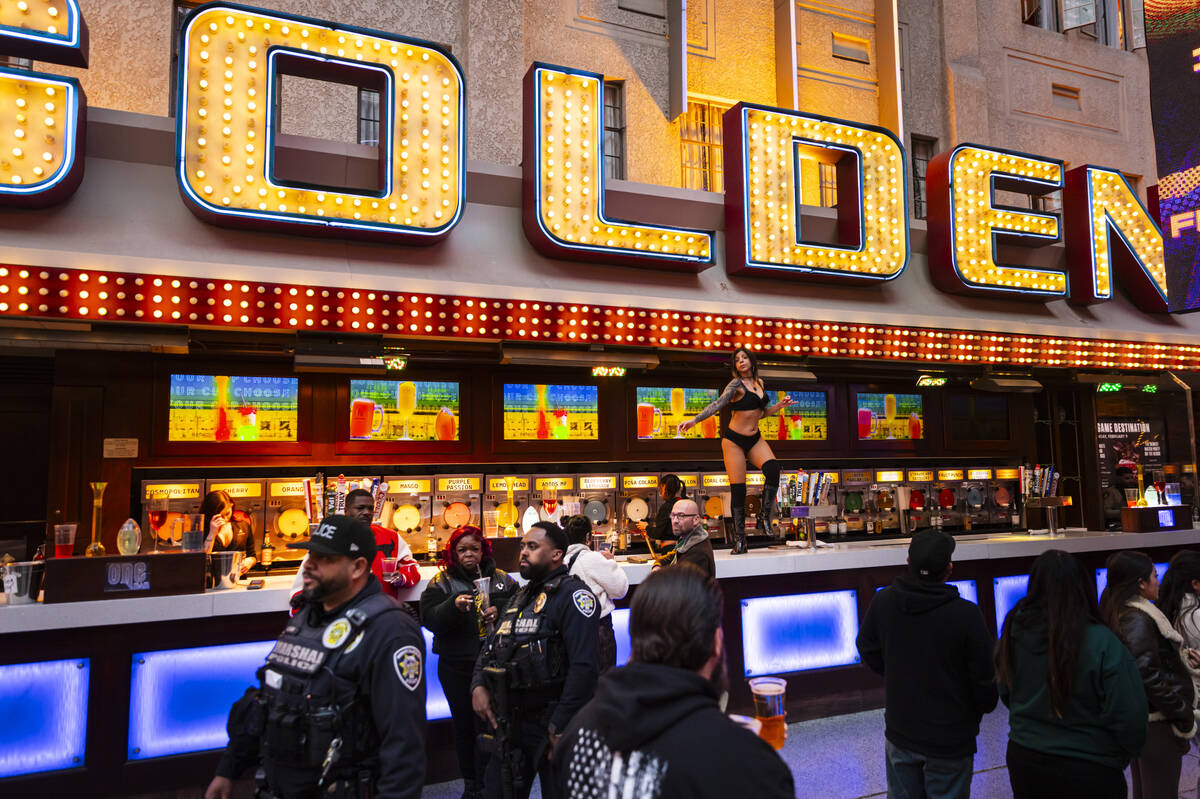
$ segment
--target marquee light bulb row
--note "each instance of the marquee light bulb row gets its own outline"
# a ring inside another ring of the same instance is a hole
[[[195,8],[183,25],[180,42],[176,172],[186,204],[204,220],[231,226],[429,244],[448,236],[465,207],[464,77],[453,55],[429,42],[238,5],[214,3]],[[930,266],[935,284],[944,290],[1092,303],[1110,298],[1115,277],[1143,311],[1169,310],[1161,233],[1117,171],[1083,166],[1063,177],[1061,161],[966,144],[932,159],[928,172]],[[741,102],[724,114],[723,131],[728,272],[864,283],[895,279],[908,267],[910,244],[904,151],[894,134],[881,128]],[[603,79],[600,74],[534,63],[524,80],[523,226],[530,243],[551,257],[697,272],[715,263],[715,232],[616,219],[605,213],[603,163]],[[274,160],[278,135],[277,78],[285,74],[364,87],[380,91],[380,185],[374,192],[286,180],[277,176]],[[45,205],[70,195],[82,176],[81,140],[86,103],[73,80],[26,73],[24,85],[0,69],[0,204]],[[23,0],[0,3],[0,49],[10,53],[58,47],[46,60],[86,64],[86,30],[75,0]],[[838,165],[837,243],[806,242],[800,227],[800,154]],[[1061,239],[1065,227],[1068,249],[1085,257],[1071,259],[1071,271],[997,262],[997,244],[1008,239],[1041,246]],[[995,188],[1043,192],[1065,186],[1063,225],[1056,216],[998,207]],[[54,89],[52,108],[30,95]]]
[[[260,282],[117,272],[8,266],[0,267],[0,314],[22,317],[279,331],[312,330],[382,334],[419,338],[489,341],[536,341],[560,344],[600,344],[727,351],[743,345],[763,354],[951,364],[1139,369],[1200,370],[1200,346],[1007,334],[777,318],[760,318],[638,308]]]

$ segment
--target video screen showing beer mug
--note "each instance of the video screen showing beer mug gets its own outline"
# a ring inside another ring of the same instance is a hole
[[[356,398],[351,401],[350,411],[351,409],[349,436],[353,439],[368,439],[374,434],[379,432],[382,427],[384,419],[384,413],[383,408],[377,405],[373,400],[362,398]]]
[[[787,685],[785,679],[772,677],[751,678],[748,682],[752,695],[754,707],[754,717],[761,725],[760,737],[778,751],[782,749],[786,741],[786,714],[785,705]]]
[[[651,403],[638,403],[636,407],[637,425],[637,438],[642,439],[652,438],[658,434],[662,426],[662,412]]]

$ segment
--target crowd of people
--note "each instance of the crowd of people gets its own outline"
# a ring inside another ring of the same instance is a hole
[[[610,553],[590,549],[591,522],[583,516],[533,525],[521,541],[520,583],[495,565],[487,537],[475,526],[455,529],[420,600],[420,621],[433,635],[439,677],[449,705],[464,799],[525,799],[538,777],[543,797],[718,797],[741,791],[757,797],[795,797],[792,774],[771,746],[723,713],[727,690],[721,594],[712,553],[694,501],[675,495],[666,514],[677,545],[638,588],[630,604],[631,662],[618,668],[611,614],[630,586]],[[1200,677],[1200,553],[1183,551],[1174,557],[1160,587],[1152,560],[1140,552],[1120,552],[1108,558],[1106,586],[1097,604],[1080,561],[1066,551],[1048,550],[1033,562],[1027,595],[1010,611],[995,642],[979,609],[952,585],[954,538],[930,529],[912,537],[907,572],[873,597],[856,641],[864,663],[885,678],[885,757],[889,797],[969,797],[980,720],[1003,700],[1009,711],[1008,773],[1014,797],[1125,797],[1128,765],[1135,799],[1177,797],[1183,756],[1195,736]],[[375,567],[379,550],[395,543],[357,514],[327,517],[310,538],[292,618],[251,688],[229,714],[230,742],[205,797],[231,797],[234,779],[255,766],[260,797],[418,797],[425,767],[425,651],[418,623],[391,597]],[[416,582],[403,570],[387,586]]]
[[[1161,586],[1152,560],[1142,552],[1120,551],[1107,559],[1107,582],[1097,604],[1079,560],[1065,551],[1050,549],[1033,560],[1027,593],[1006,616],[998,642],[993,644],[978,607],[961,598],[947,581],[953,570],[954,538],[933,529],[915,535],[909,548],[909,572],[874,597],[856,642],[864,662],[884,677],[886,758],[889,797],[969,797],[980,719],[1002,700],[1010,715],[1006,763],[1014,799],[1059,799],[1076,796],[1118,799],[1129,795],[1124,770],[1130,767],[1133,799],[1177,799],[1183,758],[1197,734],[1197,687],[1200,676],[1200,552],[1180,551],[1171,561]]]

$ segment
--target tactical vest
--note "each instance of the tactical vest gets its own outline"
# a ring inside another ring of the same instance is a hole
[[[259,721],[263,759],[280,768],[321,769],[335,739],[340,739],[335,765],[329,772],[331,778],[346,774],[349,770],[367,768],[376,773],[379,739],[367,704],[356,683],[347,678],[339,667],[345,656],[361,645],[369,623],[383,613],[401,610],[386,594],[374,594],[321,627],[307,623],[315,605],[305,605],[290,622],[259,671]]]
[[[563,583],[570,575],[564,573],[545,582],[534,591],[530,585],[523,587],[513,599],[500,618],[491,646],[487,664],[505,669],[508,676],[508,687],[529,704],[552,701],[560,695],[566,677],[568,664],[561,630],[552,626],[546,612]]]

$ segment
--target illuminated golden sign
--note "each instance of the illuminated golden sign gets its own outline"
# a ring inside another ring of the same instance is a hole
[[[1166,312],[1168,292],[1162,233],[1146,211],[1122,174],[1114,170],[1086,166],[1071,170],[1067,175],[1064,217],[1067,230],[1067,260],[1070,270],[1070,300],[1075,303],[1088,304],[1111,299],[1114,272],[1138,307],[1151,312]]]
[[[388,485],[388,494],[412,494],[427,493],[431,491],[431,480],[427,479],[416,479],[400,477],[388,477],[385,481]]]
[[[439,492],[463,491],[478,491],[480,487],[480,479],[476,477],[450,477],[448,478],[440,478],[437,482]],[[389,491],[391,487],[389,482]]]
[[[550,477],[546,478],[535,478],[535,490],[541,491],[549,489],[560,490],[569,490],[573,488],[573,479],[570,477]]]
[[[998,468],[995,475],[997,480],[1014,480],[1019,479],[1019,470],[1014,468]]]
[[[747,486],[760,486],[765,484],[765,476],[761,473],[747,473],[745,482]]]
[[[588,476],[580,478],[580,490],[596,490],[615,489],[617,484],[617,480],[615,476]]]
[[[975,469],[967,469],[967,480],[990,480],[992,477],[992,469],[975,468]]]
[[[272,497],[301,497],[306,496],[305,485],[303,480],[272,482],[269,486],[269,495]]]
[[[199,499],[201,492],[200,483],[169,483],[167,484],[146,484],[144,488],[144,500],[185,499]]]
[[[995,189],[1042,194],[1063,187],[1063,162],[1013,152],[964,144],[935,157],[929,164],[927,181],[930,211],[928,258],[934,283],[944,291],[959,293],[998,292],[1062,297],[1067,294],[1067,275],[1061,270],[1002,264],[997,261],[996,244],[1006,239],[1029,246],[1052,244],[1060,239],[1059,220],[1055,214],[1022,211],[1000,206],[995,202]]]
[[[464,202],[463,126],[464,82],[458,61],[437,46],[391,35],[235,6],[203,6],[186,19],[181,35],[177,176],[188,204],[201,218],[222,224],[285,228],[292,232],[321,234],[334,229],[345,236],[363,235],[424,244],[443,238],[459,220]],[[284,74],[374,88],[380,95],[382,190],[374,193],[277,181],[273,163],[278,127],[277,78]]]
[[[946,470],[938,470],[937,477],[939,481],[958,481],[964,479],[964,471],[961,469],[950,469]]]
[[[682,475],[679,475],[682,485],[689,488],[695,488],[698,484],[698,479],[696,475],[686,474]]]
[[[722,474],[706,474],[702,476],[702,485],[706,488],[724,488],[729,486],[729,480],[727,475]]]
[[[531,243],[548,256],[697,271],[713,263],[713,232],[629,222],[609,217],[604,210],[604,124],[603,75],[534,63],[525,76],[524,179],[528,196],[524,217],[524,229]]]
[[[626,475],[622,477],[622,485],[624,489],[643,488],[652,488],[658,486],[658,477],[655,475]]]
[[[876,472],[875,481],[882,483],[891,483],[902,482],[904,478],[904,472],[901,470],[882,470]]]
[[[505,492],[507,488],[504,477],[489,477],[487,482],[488,492]],[[530,487],[530,479],[527,477],[512,477],[512,489],[519,491],[527,491]]]
[[[263,493],[263,487],[261,483],[255,482],[220,482],[208,484],[208,491],[225,491],[232,498],[255,498],[262,497]]]
[[[906,170],[902,145],[889,130],[772,108],[740,103],[725,114],[726,171],[728,183],[725,194],[728,244],[727,269],[732,273],[804,273],[842,280],[877,282],[894,278],[904,271],[909,256],[908,223],[905,188]],[[800,225],[800,162],[804,158],[837,164],[839,247],[804,242]]]
[[[911,482],[932,482],[934,479],[934,472],[931,470],[909,470],[907,473],[907,479]]]

